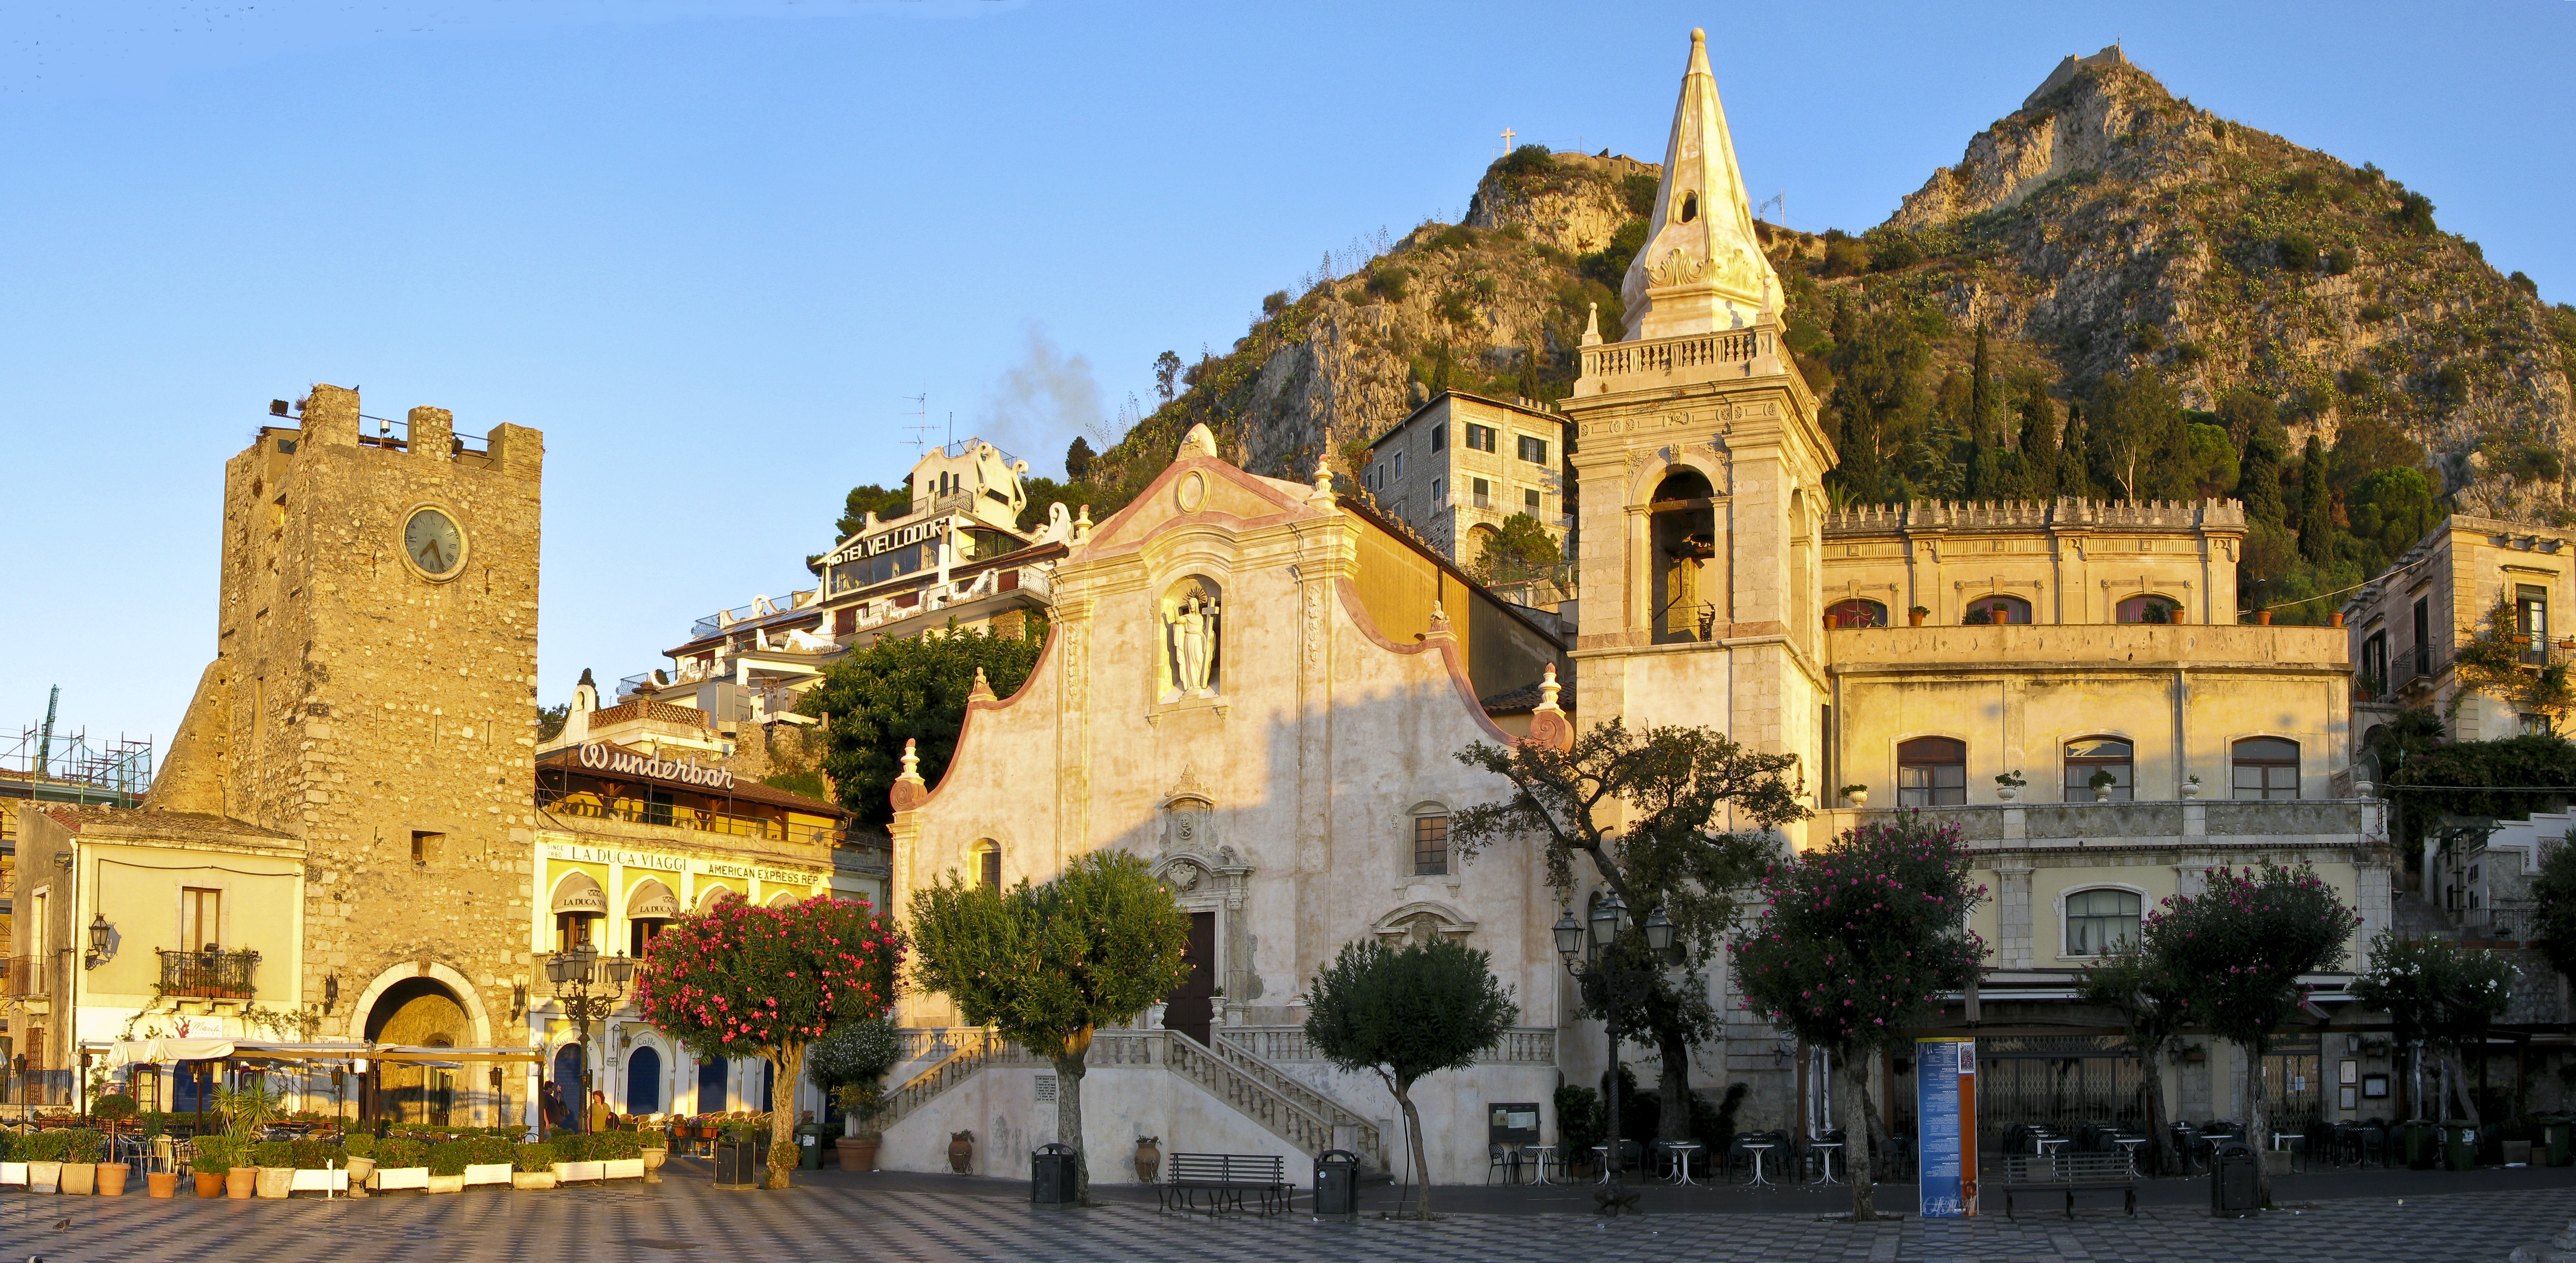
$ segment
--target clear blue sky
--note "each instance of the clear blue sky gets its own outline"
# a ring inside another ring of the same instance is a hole
[[[2566,231],[2576,160],[2565,81],[2576,3],[1937,6],[1201,4],[636,0],[162,4],[8,0],[0,20],[0,493],[15,542],[0,559],[0,732],[36,721],[55,682],[70,724],[168,739],[212,645],[221,466],[277,399],[320,381],[362,386],[370,414],[444,405],[469,432],[512,421],[547,433],[541,688],[558,701],[585,665],[609,679],[654,665],[695,616],[800,585],[851,483],[899,479],[911,458],[907,395],[1055,472],[1067,441],[1149,391],[1154,354],[1230,344],[1260,301],[1356,238],[1458,215],[1506,125],[1526,141],[1659,158],[1691,26],[1701,25],[1756,196],[1785,191],[1790,225],[1865,229],[2023,97],[2061,57],[2122,39],[2133,59],[2203,107],[2394,175],[2436,200],[2440,220],[2558,301],[2576,298],[2576,248]]]

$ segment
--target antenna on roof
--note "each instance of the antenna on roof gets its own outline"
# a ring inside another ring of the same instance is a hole
[[[905,416],[924,417],[924,423],[902,427],[916,433],[917,437],[909,441],[914,443],[918,451],[926,445],[926,438],[918,436],[925,435],[931,427],[926,423],[926,402],[927,396],[926,391],[922,395],[898,397],[917,403],[916,409],[898,414]]]
[[[1770,198],[1765,199],[1755,208],[1755,217],[1760,220],[1763,209],[1777,207],[1779,217],[1769,221],[1787,227],[1785,220],[1785,189]]]

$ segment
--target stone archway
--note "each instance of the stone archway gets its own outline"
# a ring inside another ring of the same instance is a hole
[[[444,983],[432,978],[414,976],[383,989],[364,1013],[364,1034],[370,1042],[421,1047],[456,1047],[464,1045],[472,1027],[464,1005]],[[366,1094],[366,1114],[399,1123],[447,1125],[456,1121],[453,1074],[405,1062],[379,1062]]]
[[[347,1010],[347,1035],[382,1043],[486,1048],[494,1046],[491,1018],[476,988],[456,968],[429,960],[392,965],[373,978]],[[434,1081],[419,1068],[379,1062],[371,1069],[361,1090],[361,1108],[366,1118],[383,1106],[427,1108],[426,1092]],[[492,1122],[507,1114],[507,1097],[494,1099],[477,1062],[472,1072],[455,1077],[459,1088],[450,1120],[472,1120],[489,1108]],[[410,1090],[410,1098],[399,1095],[392,1089]]]

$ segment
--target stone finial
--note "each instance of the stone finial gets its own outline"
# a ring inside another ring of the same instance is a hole
[[[996,694],[989,682],[983,667],[979,665],[976,669],[974,681],[970,689],[970,701],[980,700],[987,701],[996,699]]]
[[[1570,716],[1559,705],[1560,688],[1554,662],[1545,665],[1541,686],[1542,701],[1532,712],[1528,733],[1522,740],[1522,744],[1553,749],[1561,753],[1571,750],[1574,735]]]
[[[1552,661],[1544,665],[1543,678],[1540,687],[1542,699],[1538,709],[1550,711],[1561,711],[1558,700],[1561,690],[1557,678],[1555,665]]]
[[[1079,512],[1073,524],[1072,542],[1078,545],[1088,541],[1093,527],[1088,504],[1080,506]]]
[[[1448,637],[1452,634],[1451,622],[1445,610],[1445,603],[1436,597],[1430,614],[1429,629],[1425,637]]]
[[[1587,347],[1599,345],[1602,341],[1598,321],[1598,302],[1588,303],[1587,323],[1580,340],[1580,345]]]
[[[1310,502],[1329,502],[1334,496],[1334,475],[1329,462],[1329,456],[1319,454],[1312,476],[1314,491],[1309,498]]]
[[[928,790],[918,771],[919,758],[915,739],[907,738],[902,759],[902,771],[889,789],[889,802],[897,813],[912,810],[928,797]]]
[[[1176,453],[1175,460],[1185,460],[1199,457],[1214,458],[1220,456],[1214,434],[1204,422],[1193,424],[1186,433]]]

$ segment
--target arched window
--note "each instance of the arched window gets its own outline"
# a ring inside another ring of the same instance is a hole
[[[627,1112],[632,1115],[650,1115],[660,1113],[661,1068],[659,1051],[649,1046],[639,1046],[628,1055],[627,1078]]]
[[[971,882],[980,887],[997,889],[1002,885],[1001,866],[1002,855],[999,841],[985,837],[973,843],[967,848],[968,870]]]
[[[1979,598],[1969,603],[1963,616],[1963,624],[2028,624],[2032,622],[2032,608],[2029,601],[2013,596],[1997,594]]]
[[[1446,808],[1438,804],[1422,804],[1410,812],[1411,871],[1414,876],[1443,876],[1449,872],[1449,832],[1450,818]]]
[[[1921,737],[1902,743],[1898,748],[1898,807],[1924,807],[1965,804],[1966,800],[1965,781],[1965,743],[1959,740],[1938,737]]]
[[[1825,613],[1827,624],[1835,628],[1857,628],[1884,627],[1888,625],[1888,608],[1878,601],[1852,597],[1829,606]]]
[[[1651,563],[1654,579],[1651,626],[1655,643],[1675,643],[1701,640],[1709,634],[1716,616],[1715,596],[1722,573],[1709,570],[1717,555],[1712,484],[1698,470],[1678,466],[1665,473],[1654,490],[1649,503]]]
[[[2133,797],[2133,745],[2125,739],[2104,736],[2080,738],[2066,743],[2064,779],[2066,802],[2090,802],[2107,796],[2107,801],[2130,801]],[[2098,795],[2095,777],[2108,774],[2110,781],[2099,785]]]
[[[2125,599],[2118,604],[2115,611],[2115,621],[2126,624],[2171,624],[2183,621],[2181,603],[2167,597],[2150,594],[2144,594]]]
[[[2138,942],[2142,905],[2140,894],[2120,889],[2094,889],[2068,893],[2065,903],[2064,956],[2101,956]]]
[[[2233,797],[2240,800],[2299,799],[2299,749],[2297,743],[2277,738],[2249,738],[2235,742],[2232,749]]]
[[[550,901],[550,911],[555,915],[557,927],[557,950],[571,950],[578,947],[595,945],[594,923],[605,918],[608,900],[598,882],[587,874],[577,870],[565,874],[554,886]]]

